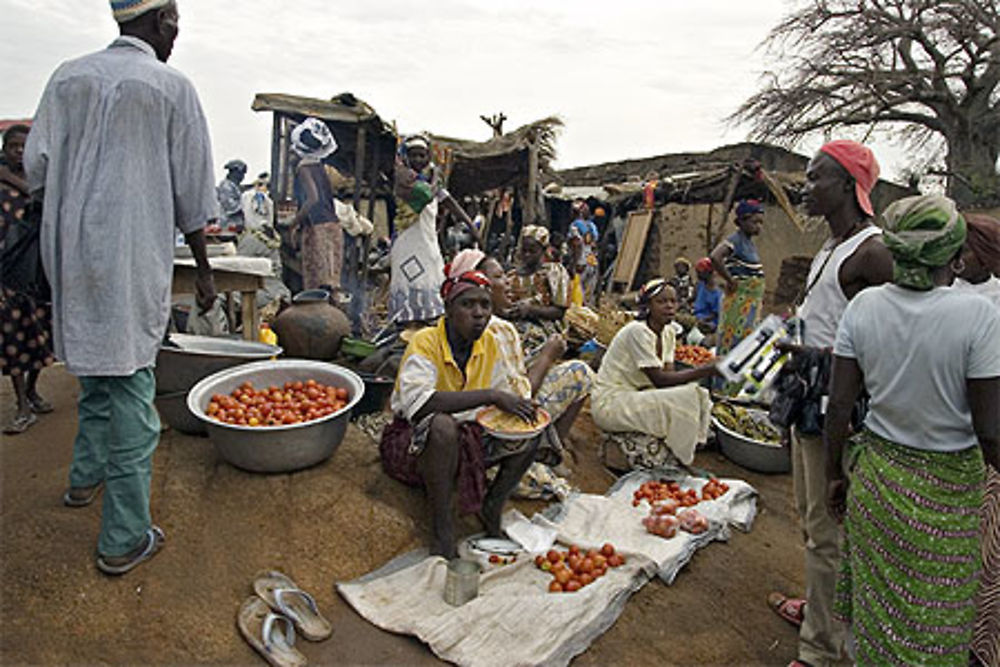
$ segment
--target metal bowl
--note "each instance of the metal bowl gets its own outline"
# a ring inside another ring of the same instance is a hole
[[[187,407],[206,427],[210,438],[222,458],[235,466],[254,472],[289,472],[316,464],[330,457],[343,440],[351,411],[364,395],[364,385],[360,377],[348,369],[326,362],[298,359],[255,362],[218,372],[198,382],[188,394]],[[253,427],[227,424],[209,418],[205,412],[212,395],[229,393],[248,380],[256,386],[280,385],[290,381],[309,381],[346,387],[349,397],[347,405],[337,412],[315,420],[298,424]]]
[[[189,411],[186,404],[187,390],[168,394],[156,395],[154,399],[154,405],[163,421],[167,423],[172,429],[185,434],[194,435],[207,435],[204,424]]]
[[[283,353],[280,347],[256,342],[224,338],[174,333],[168,337],[173,346],[165,345],[160,348],[154,370],[157,388],[156,406],[165,422],[178,431],[189,434],[206,435],[206,430],[201,421],[187,410],[184,394],[200,380],[216,372],[253,361],[268,359]]]
[[[169,341],[177,347],[165,345],[160,347],[154,371],[158,393],[165,394],[188,390],[203,378],[216,372],[240,364],[270,358],[282,354],[282,348],[264,343],[235,339],[174,333],[169,335]]]
[[[779,444],[768,443],[751,439],[727,428],[723,425],[713,416],[712,421],[716,431],[722,453],[733,462],[750,470],[765,473],[788,473],[791,468],[790,449]]]
[[[394,388],[396,379],[389,377],[376,375],[371,373],[362,372],[358,374],[363,380],[365,388],[365,395],[354,411],[355,418],[361,415],[380,412],[384,410]]]

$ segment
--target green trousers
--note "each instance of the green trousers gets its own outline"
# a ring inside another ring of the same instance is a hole
[[[123,556],[141,543],[151,525],[149,501],[153,453],[159,441],[160,421],[153,403],[155,392],[155,379],[151,367],[125,377],[80,377],[81,390],[78,403],[78,429],[70,472],[70,487],[88,487],[104,482],[105,486],[98,549],[100,556]]]

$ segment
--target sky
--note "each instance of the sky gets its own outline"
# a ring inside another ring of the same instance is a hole
[[[555,114],[566,122],[557,144],[557,169],[685,151],[704,151],[747,139],[748,128],[729,125],[725,119],[760,86],[760,77],[777,63],[760,44],[780,18],[796,6],[795,0],[493,0],[335,0],[238,0],[179,0],[180,32],[170,63],[193,80],[208,118],[220,179],[224,162],[237,156],[249,163],[251,176],[270,167],[271,114],[250,111],[257,92],[287,93],[325,99],[349,90],[405,133],[422,131],[475,140],[488,140],[492,130],[478,117],[503,111],[507,130]],[[31,117],[51,71],[62,61],[105,47],[118,33],[106,0],[0,0],[0,118]],[[874,143],[886,176],[899,176],[903,153],[889,141]],[[808,156],[822,143],[819,137],[794,147]]]

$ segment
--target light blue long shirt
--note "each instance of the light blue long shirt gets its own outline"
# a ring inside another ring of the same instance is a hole
[[[157,60],[151,46],[135,37],[121,36],[106,49],[60,65],[46,86],[25,148],[24,163],[31,192],[45,191],[41,244],[43,264],[53,289],[53,337],[55,352],[72,373],[82,376],[127,376],[153,364],[169,318],[175,228],[190,234],[218,216],[208,126],[194,87],[184,75]]]

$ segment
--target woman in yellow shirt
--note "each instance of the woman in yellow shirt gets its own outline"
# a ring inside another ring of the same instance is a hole
[[[535,404],[513,392],[508,379],[513,376],[492,335],[486,330],[492,313],[489,278],[472,267],[452,266],[441,290],[446,312],[434,327],[421,328],[412,338],[402,360],[390,405],[396,418],[384,430],[379,450],[385,472],[395,479],[411,485],[425,487],[430,505],[432,529],[431,553],[449,558],[457,555],[451,506],[456,486],[462,512],[478,513],[489,535],[499,536],[502,506],[534,459],[538,438],[521,440],[519,449],[485,436],[474,415],[481,406],[494,405],[527,421],[535,420]],[[485,473],[487,466],[500,464],[498,475],[487,490]]]

